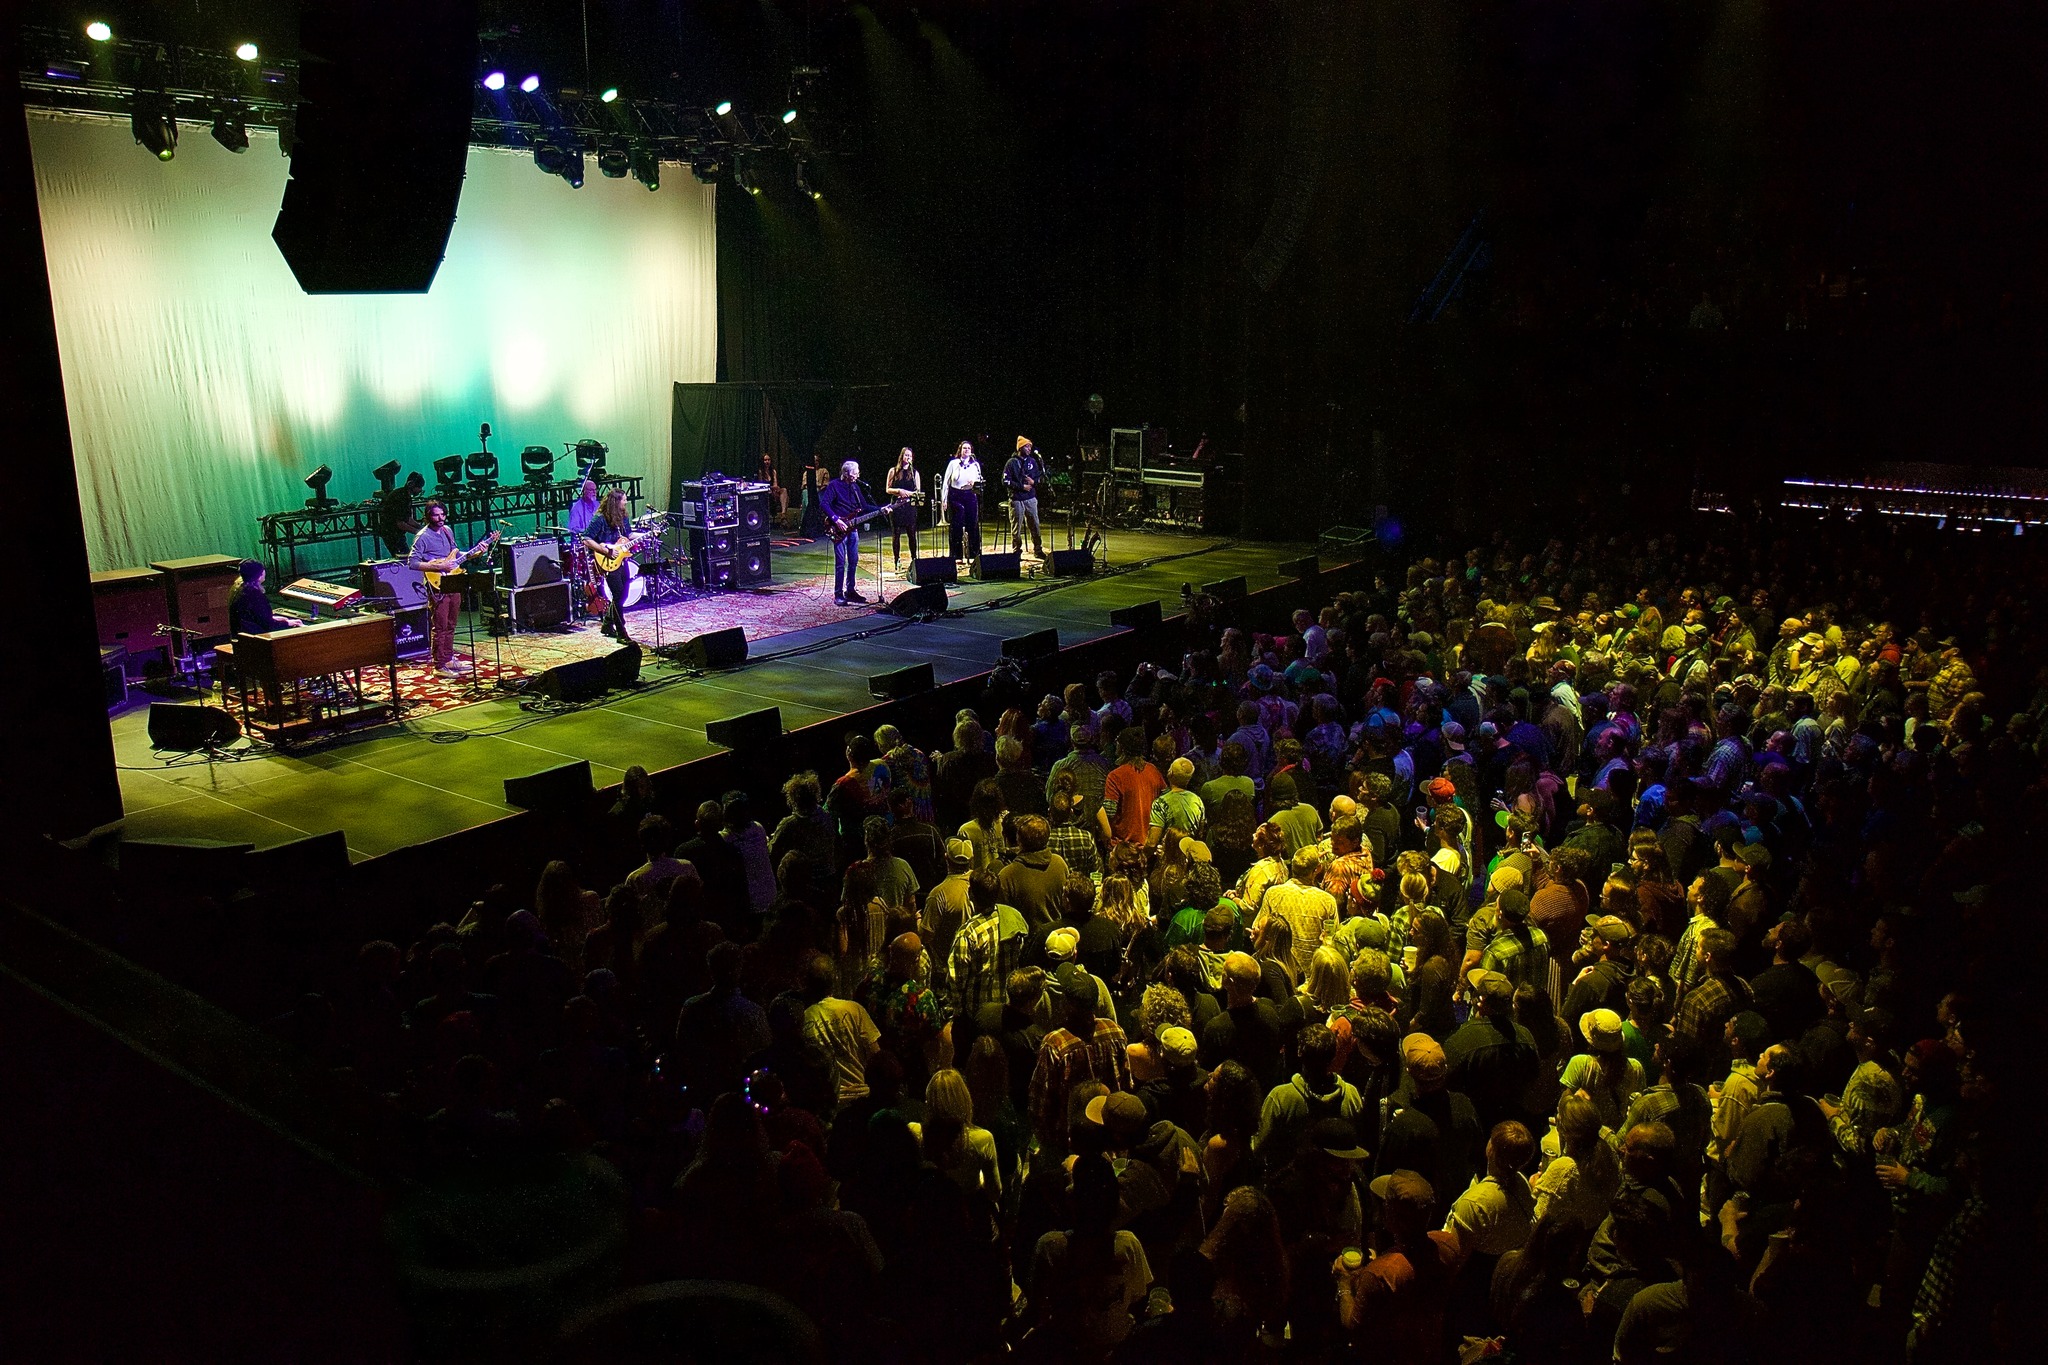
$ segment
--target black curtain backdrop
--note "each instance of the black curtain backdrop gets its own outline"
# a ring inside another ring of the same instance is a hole
[[[879,392],[878,386],[839,386],[819,381],[674,384],[670,505],[681,503],[681,484],[713,470],[742,480],[757,478],[761,453],[770,454],[785,486],[796,496],[803,464],[815,453],[835,463],[841,458],[863,458],[859,440],[861,406]]]

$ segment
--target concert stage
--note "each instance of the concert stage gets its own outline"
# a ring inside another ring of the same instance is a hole
[[[1169,618],[1180,610],[1179,587],[1242,577],[1253,594],[1286,581],[1276,566],[1312,552],[1313,546],[1282,542],[1241,543],[1194,535],[1118,531],[1111,536],[1110,573],[1092,577],[958,584],[946,618],[911,622],[871,610],[831,609],[834,618],[792,631],[774,593],[764,594],[746,629],[751,660],[739,668],[696,675],[648,653],[638,688],[554,714],[530,710],[516,692],[445,710],[409,706],[405,720],[293,754],[266,752],[212,764],[192,755],[167,762],[150,751],[147,705],[137,705],[112,720],[125,809],[124,838],[233,841],[268,847],[339,829],[358,862],[479,826],[515,813],[504,799],[503,780],[587,758],[598,787],[616,784],[629,764],[657,773],[722,751],[705,737],[707,722],[778,706],[789,732],[872,707],[867,677],[929,661],[940,686],[989,671],[1004,639],[1052,628],[1065,648],[1112,634],[1111,610],[1156,599]],[[808,594],[822,575],[829,609],[830,546],[823,540],[775,554],[775,586]],[[592,623],[582,637],[525,637],[596,655],[611,648]],[[645,610],[628,618],[644,646],[655,643]],[[735,593],[713,599],[720,614],[706,628],[727,625]],[[479,635],[482,670],[489,677],[491,642]],[[416,667],[401,677],[401,696],[421,673]]]

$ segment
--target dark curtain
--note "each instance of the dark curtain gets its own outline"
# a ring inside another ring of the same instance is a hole
[[[801,470],[814,453],[834,463],[845,457],[865,458],[858,439],[858,399],[881,386],[855,386],[849,390],[825,383],[758,383],[674,384],[671,504],[681,503],[681,485],[711,470],[744,479],[758,478],[760,453],[767,452],[774,460],[784,486],[795,497],[801,487]],[[875,457],[886,461],[888,451]]]

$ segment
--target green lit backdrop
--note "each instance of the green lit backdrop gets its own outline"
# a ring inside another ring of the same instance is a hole
[[[301,293],[269,236],[288,171],[273,136],[252,126],[249,151],[233,155],[192,127],[172,163],[157,163],[115,122],[31,114],[29,122],[89,553],[95,570],[201,553],[253,553],[259,514],[304,505],[303,476],[324,463],[334,470],[329,496],[357,501],[376,487],[370,470],[393,457],[429,476],[435,457],[475,450],[478,423],[490,421],[504,481],[517,482],[519,448],[592,436],[611,445],[610,470],[648,475],[650,495],[667,487],[672,383],[712,381],[717,353],[713,191],[679,174],[657,191],[592,174],[580,191],[535,169],[528,154],[473,147],[448,253],[429,295],[310,297]]]

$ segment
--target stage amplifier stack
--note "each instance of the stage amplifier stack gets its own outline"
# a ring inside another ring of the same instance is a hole
[[[768,583],[772,572],[769,536],[772,511],[768,484],[745,483],[709,474],[702,479],[684,482],[677,511],[687,531],[693,585],[700,588],[722,589]]]

